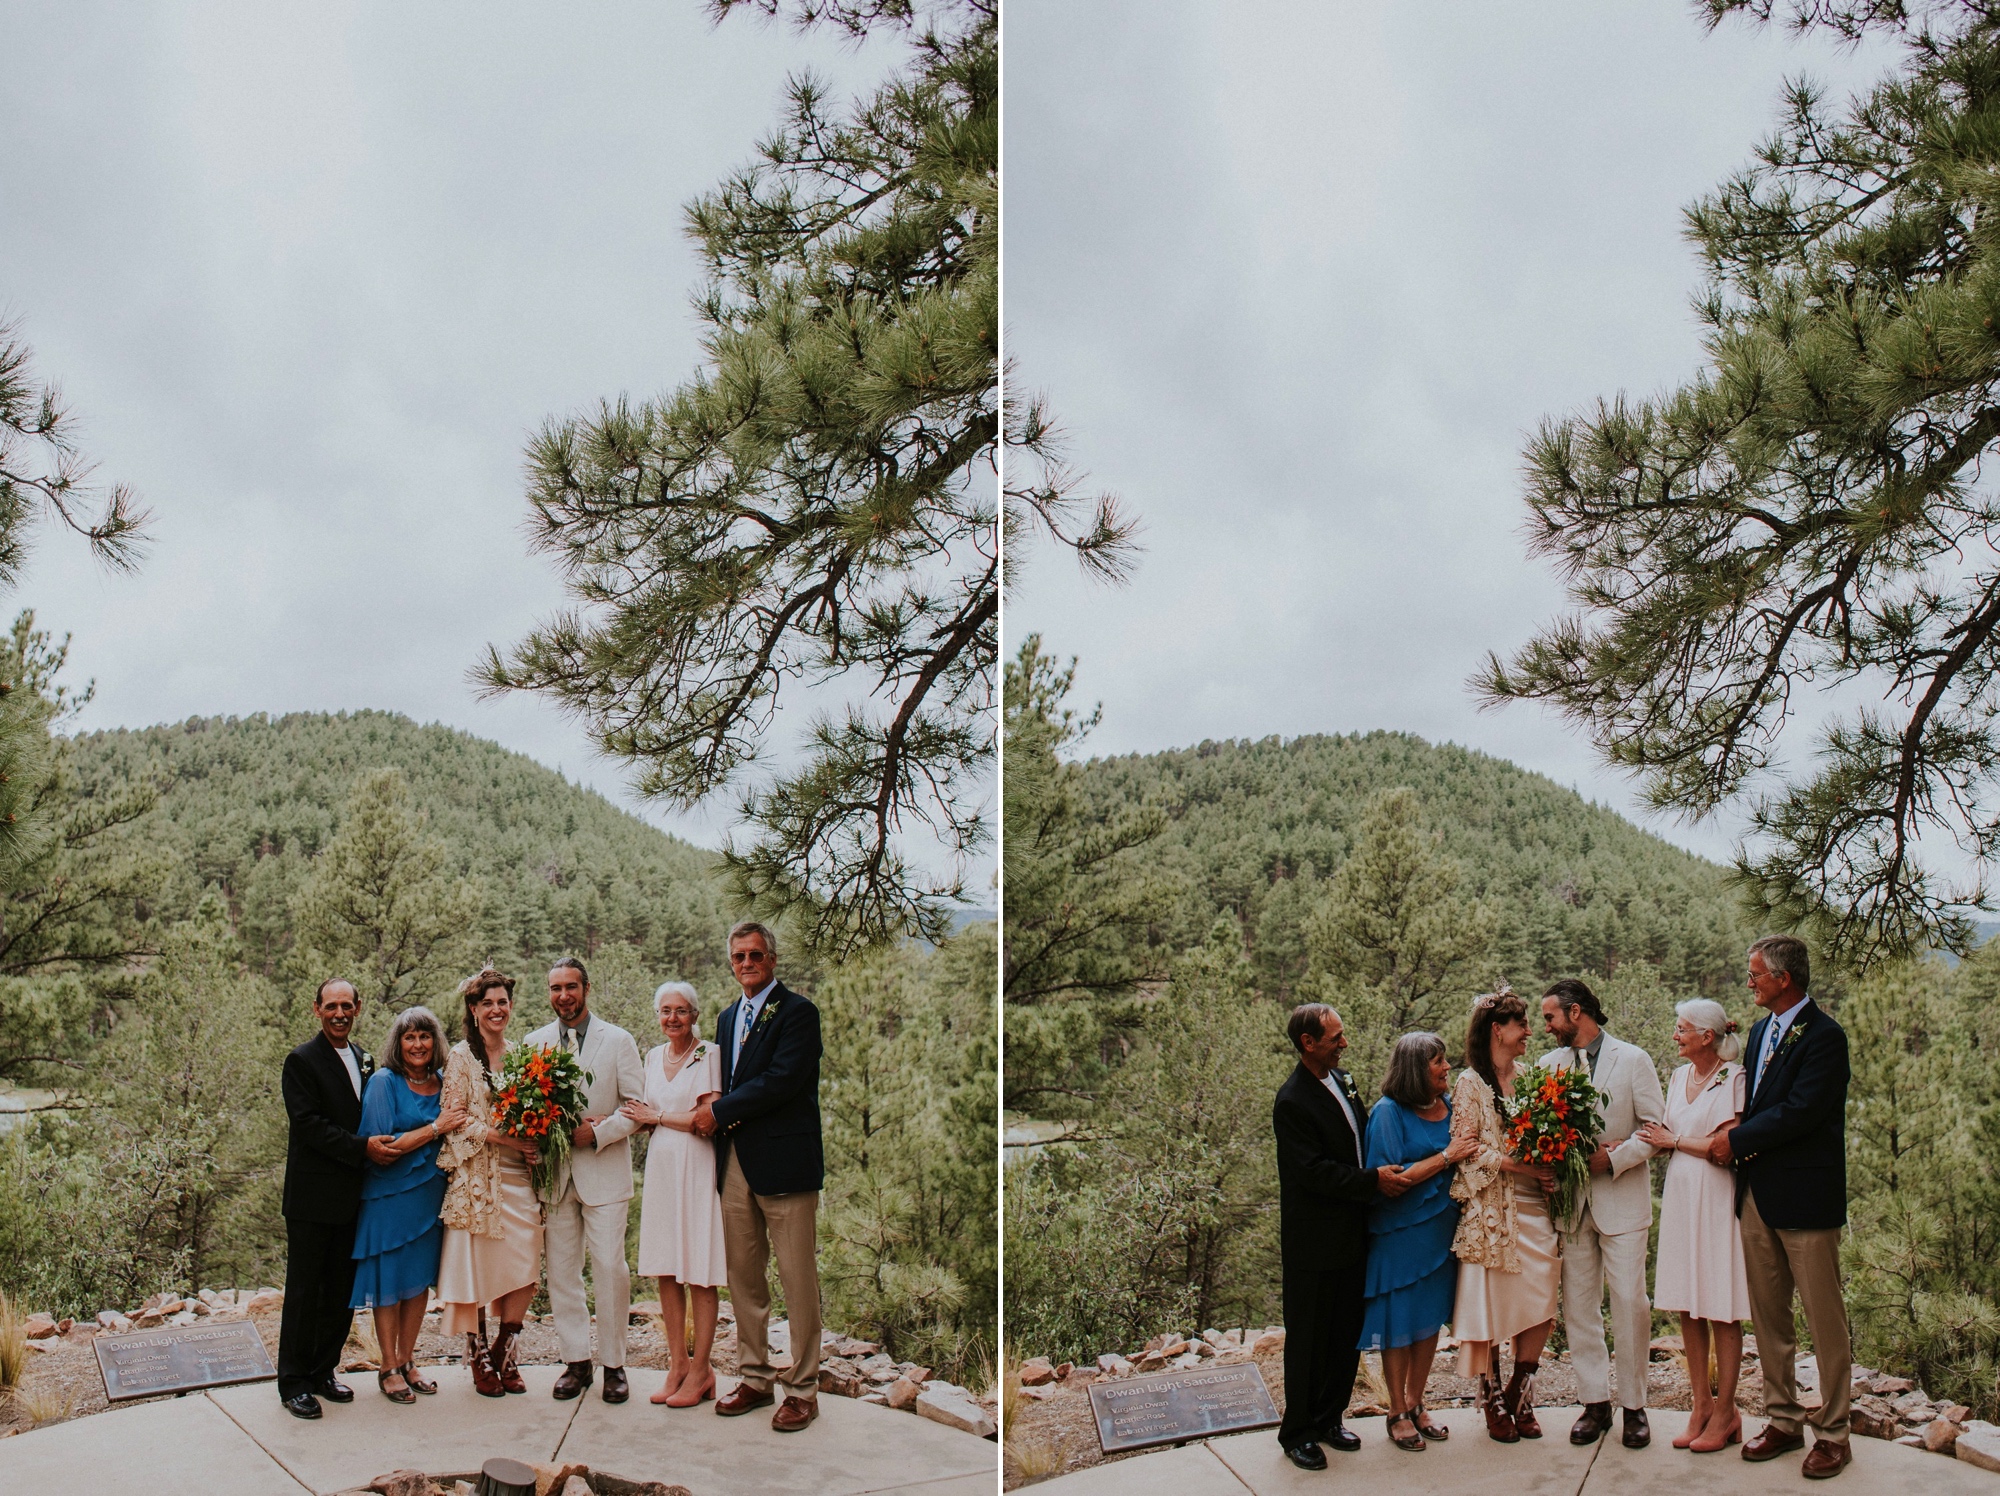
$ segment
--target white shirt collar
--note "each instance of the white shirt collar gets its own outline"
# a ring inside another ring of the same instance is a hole
[[[1360,1162],[1360,1142],[1361,1126],[1353,1108],[1339,1083],[1333,1070],[1329,1070],[1326,1076],[1321,1078],[1321,1083],[1330,1093],[1340,1107],[1350,1126],[1356,1148],[1357,1162]]]
[[[767,984],[756,993],[744,999],[748,1011],[753,1017],[758,1012],[777,984],[775,976]]]
[[[1772,1015],[1771,1027],[1766,1036],[1766,1047],[1773,1047],[1781,1041],[1791,1025],[1800,1015],[1810,999],[1809,994],[1781,1015],[1777,1014]]]

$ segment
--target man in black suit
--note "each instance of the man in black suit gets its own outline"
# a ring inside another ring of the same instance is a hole
[[[1282,1286],[1285,1327],[1284,1366],[1286,1409],[1277,1437],[1291,1463],[1309,1471],[1327,1468],[1320,1441],[1348,1453],[1361,1443],[1342,1423],[1358,1369],[1366,1275],[1368,1206],[1379,1196],[1397,1196],[1410,1186],[1397,1167],[1365,1168],[1367,1115],[1350,1077],[1337,1063],[1346,1046],[1342,1019],[1326,1004],[1304,1004],[1294,1009],[1286,1029],[1300,1061],[1276,1095],[1273,1114],[1280,1188]]]
[[[322,1032],[289,1053],[282,1069],[282,1093],[289,1118],[288,1154],[281,1202],[287,1230],[287,1264],[277,1367],[279,1395],[288,1412],[307,1420],[323,1416],[318,1397],[345,1404],[354,1394],[334,1377],[351,1322],[350,1298],[355,1269],[352,1253],[365,1163],[394,1161],[388,1138],[360,1138],[363,1087],[375,1064],[349,1037],[359,1006],[353,984],[335,977],[320,984],[312,1004]]]
[[[1809,956],[1803,941],[1781,935],[1763,937],[1749,948],[1748,980],[1755,1002],[1767,1012],[1751,1029],[1744,1056],[1749,1092],[1742,1119],[1710,1143],[1710,1161],[1736,1167],[1736,1199],[1747,1282],[1764,1377],[1768,1425],[1742,1452],[1744,1460],[1764,1461],[1804,1446],[1803,1423],[1812,1422],[1816,1436],[1801,1469],[1807,1478],[1831,1478],[1850,1462],[1851,1343],[1840,1278],[1839,1241],[1846,1221],[1844,1117],[1850,1070],[1845,1031],[1808,996]],[[1793,1293],[1797,1292],[1817,1354],[1822,1405],[1808,1415],[1798,1398]]]
[[[736,1416],[774,1402],[773,1383],[782,1383],[786,1394],[771,1423],[780,1432],[802,1431],[816,1416],[821,1337],[821,1313],[816,1258],[816,1209],[825,1174],[817,1090],[822,1049],[819,1014],[812,1003],[776,981],[776,937],[762,925],[745,920],[730,931],[728,957],[743,994],[720,1013],[714,1034],[722,1057],[722,1095],[696,1113],[695,1130],[716,1140],[729,1289],[736,1315],[741,1383],[715,1407],[719,1415]],[[774,1253],[787,1307],[791,1366],[781,1374],[771,1365],[768,1332],[770,1301],[767,1274]]]

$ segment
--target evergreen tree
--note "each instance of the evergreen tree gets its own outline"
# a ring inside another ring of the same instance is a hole
[[[1322,978],[1324,995],[1342,1009],[1352,1051],[1349,1066],[1360,1076],[1377,1079],[1397,1036],[1415,1030],[1439,1030],[1460,1016],[1491,952],[1495,934],[1494,914],[1482,903],[1460,897],[1463,868],[1439,849],[1440,838],[1423,827],[1417,797],[1408,787],[1397,787],[1374,796],[1363,811],[1353,851],[1334,876],[1327,897],[1308,922],[1306,936],[1312,975]]]
[[[1766,922],[1802,930],[1825,960],[1862,963],[1935,944],[1968,950],[1974,911],[1988,907],[1983,869],[2000,850],[2000,740],[1991,703],[2000,674],[2000,572],[1992,548],[2000,507],[1979,475],[2000,431],[2000,17],[1984,1],[1803,0],[1790,9],[1795,26],[1900,38],[1901,66],[1843,111],[1804,80],[1789,85],[1785,121],[1750,166],[1687,212],[1688,231],[1705,261],[1706,368],[1659,400],[1614,400],[1543,426],[1525,455],[1533,550],[1558,565],[1576,608],[1505,663],[1492,656],[1476,683],[1488,700],[1546,701],[1583,729],[1610,763],[1637,774],[1652,805],[1700,818],[1753,793],[1753,833],[1738,869]],[[1870,702],[1832,713],[1806,769],[1780,757],[1794,710],[1827,697]],[[1711,25],[1734,13],[1768,21],[1773,0],[1706,0]]]
[[[477,881],[448,873],[444,844],[426,833],[401,771],[386,768],[362,777],[349,799],[338,833],[317,859],[292,905],[298,975],[312,983],[337,974],[355,983],[365,1014],[399,1009],[447,987],[482,954],[473,947],[484,895]]]
[[[1030,634],[1005,672],[1006,783],[1003,815],[1007,852],[1002,992],[1008,1011],[1006,1106],[1048,1116],[1075,1115],[1088,1106],[1103,1075],[1106,1044],[1138,1023],[1131,999],[1137,983],[1158,973],[1158,957],[1147,947],[1146,927],[1164,911],[1171,887],[1150,869],[1145,853],[1166,828],[1166,812],[1156,800],[1095,815],[1080,795],[1080,770],[1060,757],[1077,746],[1097,720],[1066,705],[1075,670],[1042,653],[1040,636]]]
[[[36,378],[31,352],[14,321],[0,322],[0,587],[18,584],[28,556],[30,533],[39,514],[45,510],[87,541],[101,562],[121,571],[137,565],[148,517],[127,485],[117,484],[105,489],[93,482],[94,464],[81,453],[76,442],[76,421],[56,386]]]
[[[753,164],[690,207],[689,224],[711,279],[700,303],[709,365],[664,401],[607,401],[594,414],[549,422],[528,450],[535,545],[557,558],[576,605],[479,670],[489,690],[538,690],[578,715],[604,751],[637,767],[639,791],[683,807],[738,786],[750,839],[725,853],[734,892],[754,908],[794,916],[811,946],[837,953],[905,931],[940,939],[963,895],[965,859],[986,841],[997,630],[997,9],[987,0],[933,4],[922,28],[912,4],[801,2],[798,23],[901,33],[912,43],[907,67],[843,115],[812,76],[794,78],[786,118]],[[757,781],[782,693],[818,706],[797,766]],[[908,838],[934,838],[949,866],[927,871],[909,857]]]

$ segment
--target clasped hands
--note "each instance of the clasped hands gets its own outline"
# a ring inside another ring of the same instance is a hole
[[[399,1145],[398,1136],[391,1134],[376,1135],[363,1140],[368,1160],[379,1167],[387,1165],[431,1140],[412,1133],[417,1140],[404,1147]],[[455,1103],[442,1111],[433,1125],[438,1138],[456,1131],[465,1125],[467,1114],[462,1104]]]

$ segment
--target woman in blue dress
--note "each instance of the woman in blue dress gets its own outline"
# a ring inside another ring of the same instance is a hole
[[[1443,1040],[1433,1032],[1402,1035],[1393,1050],[1381,1098],[1371,1112],[1367,1131],[1367,1168],[1396,1165],[1413,1186],[1397,1197],[1380,1199],[1371,1209],[1362,1350],[1380,1350],[1390,1403],[1387,1433],[1400,1449],[1422,1451],[1426,1441],[1447,1439],[1449,1431],[1424,1413],[1424,1394],[1441,1326],[1452,1318],[1458,1267],[1451,1250],[1461,1207],[1448,1194],[1449,1176],[1457,1163],[1477,1148],[1476,1138],[1453,1143],[1450,1137],[1449,1064]]]
[[[370,1077],[364,1096],[360,1132],[366,1138],[388,1136],[398,1157],[388,1165],[369,1164],[364,1178],[353,1255],[358,1260],[351,1306],[372,1308],[381,1355],[378,1385],[393,1402],[414,1403],[416,1393],[434,1394],[436,1386],[416,1373],[413,1360],[430,1289],[437,1281],[442,1241],[440,1211],[448,1180],[436,1164],[440,1138],[465,1124],[463,1111],[440,1114],[442,1067],[446,1052],[441,1025],[431,1010],[417,1005],[400,1013],[391,1026],[381,1067]]]

